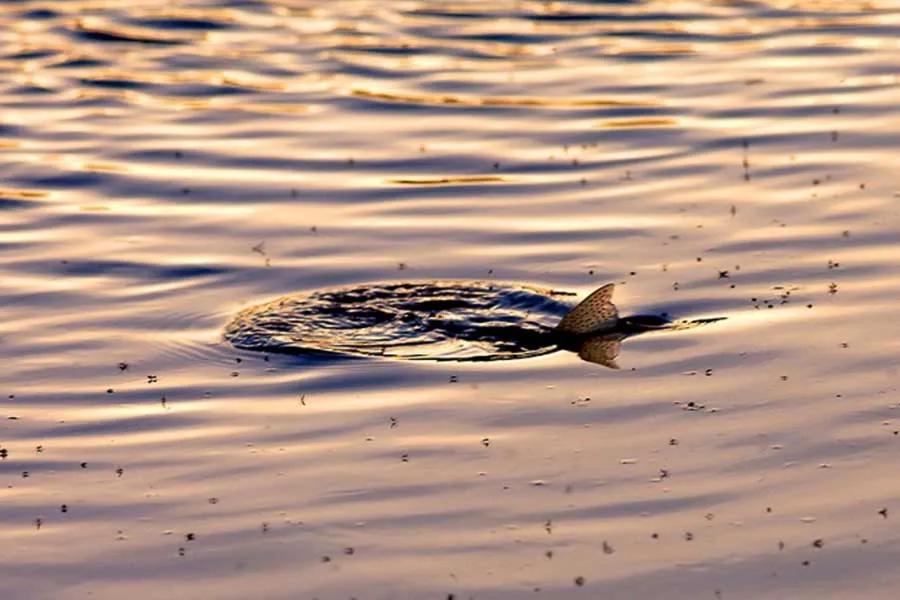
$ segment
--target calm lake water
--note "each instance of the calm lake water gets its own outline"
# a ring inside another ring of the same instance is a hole
[[[893,597],[900,580],[900,433],[900,178],[900,3],[767,0],[739,2],[304,0],[0,1],[0,567],[4,598],[270,598],[277,599],[750,598]],[[434,279],[497,281],[586,293],[612,280],[622,314],[667,312],[674,318],[728,317],[711,327],[648,334],[624,341],[615,371],[563,352],[519,360],[478,363],[288,357],[236,350],[222,338],[225,325],[241,310],[285,295],[369,283]]]

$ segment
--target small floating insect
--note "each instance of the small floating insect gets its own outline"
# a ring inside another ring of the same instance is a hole
[[[534,357],[561,350],[575,351],[583,360],[617,369],[616,361],[623,339],[650,331],[686,329],[722,319],[718,318],[673,322],[657,314],[620,317],[612,299],[615,286],[612,282],[597,289],[573,308],[564,299],[576,294],[516,285],[477,281],[375,284],[286,297],[241,311],[225,329],[225,338],[236,348],[301,355],[326,354],[389,357],[419,360],[491,361]]]

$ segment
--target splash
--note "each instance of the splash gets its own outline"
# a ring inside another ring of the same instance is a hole
[[[551,335],[554,325],[571,307],[558,298],[572,296],[568,293],[520,286],[482,282],[430,282],[362,286],[339,290],[315,292],[304,296],[290,296],[244,310],[226,327],[225,336],[235,347],[252,350],[298,354],[328,353],[413,359],[482,361],[522,358],[553,352],[558,348]]]

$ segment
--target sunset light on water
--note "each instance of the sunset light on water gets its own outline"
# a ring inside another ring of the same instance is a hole
[[[497,599],[894,598],[900,557],[900,316],[900,2],[882,1],[376,0],[0,0],[0,548],[3,599]]]

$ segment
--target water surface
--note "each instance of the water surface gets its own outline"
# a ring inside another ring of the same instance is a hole
[[[900,9],[894,1],[619,2],[443,1],[36,1],[0,2],[0,434],[0,570],[8,598],[381,598],[891,597],[900,556],[898,446],[900,187],[898,182]],[[223,339],[224,326],[241,310],[289,294],[383,282],[437,279],[499,281],[585,293],[615,281],[623,313],[727,316],[715,326],[625,340],[614,372],[562,352],[514,361],[463,363],[293,357],[238,351]]]

